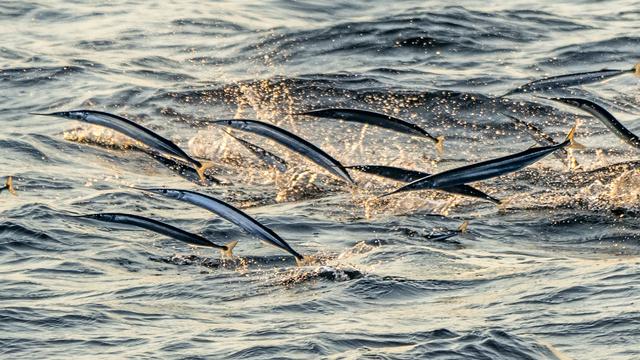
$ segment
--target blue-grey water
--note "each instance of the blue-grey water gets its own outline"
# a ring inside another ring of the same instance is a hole
[[[628,69],[640,60],[640,2],[632,0],[600,1],[470,1],[457,5],[441,1],[140,1],[136,0],[98,1],[0,1],[0,180],[13,175],[18,195],[0,192],[0,358],[128,358],[535,359],[640,359],[640,159],[638,151],[622,142],[599,121],[583,113],[527,95],[495,99],[516,86],[541,77],[607,68]],[[571,152],[579,166],[572,169],[552,155],[517,173],[474,184],[507,204],[500,208],[484,201],[429,191],[407,193],[383,199],[375,198],[401,184],[353,172],[358,187],[350,188],[307,161],[272,142],[253,136],[243,136],[288,160],[289,170],[283,174],[265,168],[251,153],[206,120],[236,117],[265,120],[301,135],[346,164],[381,164],[435,172],[523,150],[536,142],[500,112],[510,112],[544,130],[559,142],[577,120],[577,140],[588,148]],[[122,114],[175,141],[189,153],[213,162],[212,172],[228,184],[203,187],[188,181],[133,147],[131,140],[104,128],[56,118],[32,116],[29,112],[60,111],[79,107]],[[165,186],[203,191],[238,206],[273,229],[301,253],[316,256],[322,263],[298,268],[290,256],[247,236],[232,224],[189,204],[142,194],[130,186]],[[144,230],[80,221],[67,215],[122,211],[165,221],[221,243],[239,239],[235,261],[221,262],[219,252],[190,246]],[[295,112],[330,106],[352,107],[394,114],[446,138],[442,156],[429,141],[353,123],[288,115]],[[618,117],[632,132],[640,133],[640,80],[630,73],[604,82],[563,91],[598,101]],[[467,219],[469,231],[441,242],[428,236],[454,230]]]

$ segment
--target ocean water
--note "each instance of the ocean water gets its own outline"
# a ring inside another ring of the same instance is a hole
[[[109,1],[0,1],[0,178],[13,175],[18,194],[0,193],[0,358],[162,358],[499,359],[640,359],[640,160],[637,150],[623,143],[592,116],[529,95],[497,98],[516,86],[547,76],[607,68],[626,69],[640,61],[640,1],[469,1],[454,5],[439,1],[182,1],[178,2],[125,0]],[[288,160],[289,170],[283,174],[266,168],[243,147],[207,121],[233,117],[265,120],[299,134],[347,165],[378,164],[435,172],[524,150],[536,142],[502,114],[506,111],[536,125],[559,142],[578,120],[577,140],[587,147],[570,153],[579,166],[572,169],[553,155],[517,173],[474,184],[478,188],[507,202],[505,206],[428,190],[377,199],[401,184],[353,171],[356,187],[347,186],[298,156],[263,138],[242,136]],[[28,113],[77,109],[93,109],[124,115],[175,141],[191,154],[213,162],[212,173],[226,183],[204,187],[190,182],[139,150],[129,139],[104,128],[56,118],[32,116]],[[298,268],[289,255],[258,242],[219,217],[181,202],[142,194],[131,186],[173,187],[202,191],[238,206],[277,232],[299,252],[318,257],[318,264]],[[217,243],[239,240],[234,261],[224,261],[211,249],[195,248],[144,230],[77,220],[68,215],[119,211],[151,217],[206,236]],[[445,136],[445,151],[439,155],[431,142],[360,124],[290,115],[295,112],[333,106],[381,111],[416,123],[434,134]],[[562,91],[597,101],[616,115],[632,132],[640,133],[640,79],[630,74],[604,82]],[[454,230],[465,220],[469,231],[443,241],[431,236]]]

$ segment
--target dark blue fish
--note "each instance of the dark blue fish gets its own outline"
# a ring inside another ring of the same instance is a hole
[[[119,132],[132,138],[155,150],[162,152],[183,160],[193,165],[201,179],[204,180],[204,172],[209,165],[200,162],[187,154],[175,144],[169,140],[142,126],[130,120],[120,116],[104,112],[91,110],[75,110],[71,111],[66,111],[50,113],[31,113],[35,115],[58,117],[80,121],[109,128]]]
[[[220,216],[238,226],[250,234],[270,244],[288,252],[295,257],[299,264],[304,263],[309,259],[297,252],[276,233],[245,213],[229,204],[213,197],[196,192],[187,190],[171,189],[141,189],[140,190],[153,193],[192,204],[210,211]]]
[[[324,109],[312,110],[293,115],[301,115],[325,118],[339,119],[354,122],[366,124],[379,127],[414,136],[425,137],[434,142],[438,151],[443,151],[444,136],[435,137],[417,125],[395,117],[380,113],[369,111],[356,109],[342,108],[328,108]]]
[[[202,173],[205,180],[201,179],[196,169],[181,161],[172,159],[161,154],[161,153],[147,149],[140,148],[140,150],[148,154],[154,159],[187,180],[198,185],[206,186],[219,185],[224,182],[206,172]]]
[[[300,154],[328,171],[332,174],[342,179],[351,184],[355,184],[342,164],[316,146],[296,135],[276,126],[261,121],[242,119],[231,119],[227,120],[221,120],[213,121],[213,123],[230,127],[239,130],[250,132],[267,138],[275,141],[291,150]]]
[[[99,213],[97,214],[81,215],[76,217],[96,220],[104,222],[116,223],[134,226],[146,229],[172,238],[192,245],[215,248],[220,249],[224,256],[232,256],[232,251],[238,241],[233,241],[225,245],[219,245],[199,235],[193,234],[173,226],[151,219],[135,215],[118,213]]]
[[[287,171],[288,166],[285,160],[270,152],[260,147],[245,140],[234,135],[229,132],[226,133],[232,137],[236,140],[244,147],[254,154],[257,158],[264,162],[268,167],[274,168],[283,173]]]
[[[582,110],[590,114],[598,119],[617,136],[626,143],[640,150],[640,138],[629,130],[604,108],[596,103],[586,99],[580,98],[565,98],[555,97],[553,98],[545,98],[543,99],[551,100],[565,104]]]
[[[400,192],[430,189],[440,189],[474,182],[484,180],[517,171],[539,160],[557,150],[570,145],[577,146],[573,139],[575,131],[575,125],[567,136],[565,141],[559,144],[545,147],[534,147],[518,153],[482,162],[453,169],[429,176],[415,181],[392,192],[381,196],[386,196]]]
[[[361,165],[359,166],[348,166],[347,169],[352,169],[379,176],[393,180],[406,183],[415,181],[431,175],[428,173],[388,166],[374,165]],[[439,190],[454,194],[478,198],[490,201],[496,204],[501,204],[500,200],[468,185],[459,185],[440,189]]]
[[[618,76],[629,73],[640,73],[640,63],[631,69],[625,70],[604,69],[597,71],[570,74],[543,78],[520,86],[512,90],[501,96],[502,97],[523,93],[530,93],[569,87],[572,86],[589,84],[606,80]]]
[[[447,233],[437,234],[431,235],[426,238],[431,241],[443,241],[460,234],[467,232],[468,225],[468,221],[464,221],[456,230],[445,232]]]

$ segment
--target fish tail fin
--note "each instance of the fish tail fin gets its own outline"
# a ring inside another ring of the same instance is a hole
[[[570,156],[569,165],[570,170],[575,170],[580,166],[576,158],[572,156]]]
[[[509,199],[502,199],[500,203],[497,206],[499,212],[502,213],[506,212],[508,206],[511,202],[513,200]]]
[[[467,220],[465,220],[458,228],[458,232],[462,233],[466,233],[468,228],[469,221]]]
[[[237,245],[238,241],[236,240],[234,240],[224,245],[224,249],[222,249],[220,250],[223,256],[232,258],[233,256],[233,250],[236,245]]]
[[[212,162],[202,162],[200,166],[196,168],[197,173],[202,183],[206,183],[205,171],[210,168],[214,166],[214,163]]]
[[[574,125],[570,131],[567,135],[565,142],[569,141],[569,147],[575,149],[584,149],[587,148],[583,145],[575,141],[574,138],[576,130],[577,125]]]
[[[636,71],[634,72],[636,76],[640,76],[640,63],[639,63],[635,65],[633,70]]]
[[[302,266],[310,265],[316,262],[316,258],[314,256],[310,256],[308,255],[306,256],[302,256],[301,258],[297,257],[296,258],[295,257],[297,266],[301,267]]]
[[[435,144],[436,150],[439,155],[442,155],[444,152],[444,143],[445,137],[441,135],[436,138],[436,142]]]
[[[5,185],[8,191],[13,195],[17,195],[16,191],[13,185],[13,178],[10,176],[6,179],[5,184]]]

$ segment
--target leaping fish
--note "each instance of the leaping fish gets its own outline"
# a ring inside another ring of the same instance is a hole
[[[501,114],[511,119],[515,123],[516,127],[520,127],[524,128],[527,133],[541,146],[546,146],[557,145],[557,142],[550,136],[534,125],[519,119],[516,117],[506,113]],[[562,161],[566,163],[569,167],[574,168],[578,166],[577,162],[574,158],[570,156],[566,149],[562,148],[555,152],[553,152],[553,155]]]
[[[327,108],[325,109],[312,110],[300,113],[296,113],[292,115],[301,115],[325,118],[339,119],[343,120],[371,125],[418,137],[425,137],[433,141],[438,152],[442,152],[444,144],[444,136],[435,137],[417,125],[395,117],[380,113],[369,111],[356,109],[342,108]]]
[[[274,168],[283,173],[287,171],[288,166],[285,160],[270,152],[262,148],[243,139],[236,136],[229,132],[226,133],[233,138],[252,153],[269,167]]]
[[[178,174],[180,176],[198,185],[208,186],[224,184],[222,183],[224,182],[206,172],[203,173],[204,180],[200,178],[200,176],[196,170],[187,163],[167,157],[158,152],[145,148],[140,148],[140,150],[148,154],[157,161]]]
[[[517,171],[539,160],[557,150],[570,145],[574,147],[581,147],[573,140],[576,127],[574,126],[568,134],[565,141],[559,144],[543,147],[534,147],[518,153],[478,163],[456,168],[436,174],[420,179],[389,193],[382,195],[383,197],[402,192],[429,189],[439,189],[484,180]]]
[[[0,188],[0,193],[4,190],[6,190],[13,195],[16,195],[16,193],[15,189],[13,185],[13,178],[10,176],[6,178],[4,186]]]
[[[554,98],[544,98],[544,99],[556,101],[582,110],[590,114],[598,119],[618,137],[628,144],[640,150],[640,138],[629,130],[604,108],[596,103],[586,99],[580,98],[564,98],[556,97]]]
[[[634,73],[640,77],[640,64],[636,64],[632,69],[621,70],[611,69],[604,69],[597,71],[570,74],[548,77],[527,83],[516,88],[499,97],[502,97],[523,93],[529,93],[568,87],[572,86],[589,84],[602,81],[608,79],[628,73]]]
[[[81,121],[109,128],[124,134],[140,142],[149,147],[161,152],[183,160],[194,166],[201,180],[205,180],[204,172],[210,165],[204,164],[188,155],[174,143],[150,130],[130,120],[120,116],[100,111],[88,110],[75,110],[71,111],[67,111],[48,113],[30,113],[36,115],[58,117]]]
[[[263,122],[255,120],[239,119],[230,119],[228,120],[216,120],[211,123],[232,127],[236,129],[253,133],[275,141],[291,150],[300,154],[328,171],[332,174],[342,179],[351,184],[355,184],[342,164],[322,150],[309,142],[296,135],[276,126]]]
[[[428,237],[429,240],[434,241],[443,241],[448,239],[454,236],[468,232],[467,231],[467,230],[469,222],[465,220],[457,229],[452,231],[448,231],[447,233],[439,234],[432,235]]]
[[[220,216],[241,228],[249,234],[254,236],[289,253],[295,257],[298,264],[305,264],[309,259],[296,251],[276,233],[245,213],[229,204],[213,197],[196,192],[187,190],[171,189],[149,189],[139,188],[139,190],[145,191],[186,202],[205,209]]]
[[[231,257],[233,248],[237,245],[237,240],[224,245],[219,245],[199,235],[193,234],[168,224],[152,219],[130,214],[116,213],[99,213],[94,214],[75,216],[73,217],[83,218],[113,223],[117,223],[134,226],[146,229],[172,238],[192,245],[215,248],[219,249],[223,255]]]
[[[352,169],[375,175],[394,180],[407,183],[415,181],[426,177],[430,175],[429,173],[422,172],[414,170],[404,169],[395,167],[378,165],[361,165],[357,166],[348,166],[347,169]],[[500,200],[468,185],[459,185],[440,189],[438,189],[449,193],[472,197],[478,198],[490,201],[496,204],[501,204]]]

